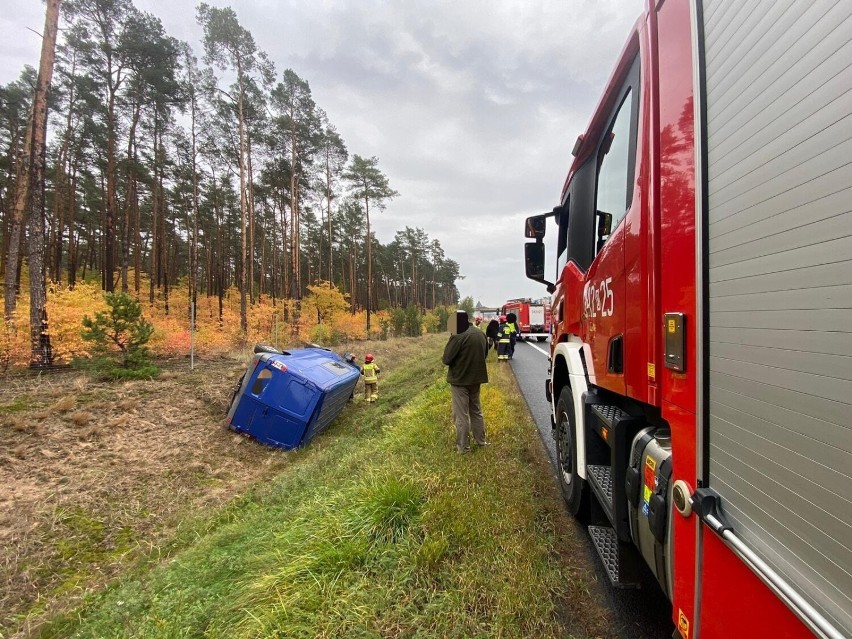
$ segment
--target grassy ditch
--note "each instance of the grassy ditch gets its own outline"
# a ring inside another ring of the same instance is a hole
[[[39,637],[567,637],[606,637],[606,618],[589,593],[592,576],[574,556],[573,528],[564,515],[533,425],[508,367],[490,364],[491,383],[482,392],[486,424],[493,445],[464,456],[455,455],[448,386],[439,359],[443,340],[430,340],[420,352],[383,367],[378,404],[354,403],[331,429],[305,450],[290,454],[285,468],[225,505],[181,522],[171,539],[141,558],[110,586],[87,596],[78,608],[39,627]],[[104,532],[94,525],[93,536]]]

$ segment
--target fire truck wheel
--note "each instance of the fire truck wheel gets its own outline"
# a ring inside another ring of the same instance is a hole
[[[557,425],[555,434],[558,463],[558,474],[560,486],[569,511],[573,515],[582,520],[587,520],[589,511],[588,492],[585,481],[579,475],[577,471],[577,455],[574,424],[575,416],[573,396],[570,388],[566,385],[561,391],[557,405]]]

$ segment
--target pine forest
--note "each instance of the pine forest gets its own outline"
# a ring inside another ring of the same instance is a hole
[[[168,35],[158,17],[135,8],[131,0],[63,0],[48,0],[39,67],[25,67],[17,80],[0,87],[0,276],[4,289],[4,320],[0,343],[0,371],[19,365],[41,367],[66,362],[86,352],[80,337],[81,318],[104,307],[104,293],[123,292],[135,297],[156,329],[150,345],[161,355],[185,355],[192,339],[200,352],[214,353],[255,341],[334,341],[440,328],[447,306],[458,304],[459,265],[416,223],[398,231],[387,245],[377,241],[370,224],[397,194],[376,158],[350,153],[341,133],[313,97],[309,82],[292,69],[279,70],[230,8],[199,4],[195,18],[203,34],[202,42],[184,43]]]

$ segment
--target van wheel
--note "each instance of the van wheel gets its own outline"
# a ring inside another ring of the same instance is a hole
[[[577,453],[575,435],[575,417],[573,396],[569,387],[565,386],[561,391],[557,405],[556,414],[557,418],[555,435],[558,467],[557,472],[562,493],[570,513],[582,521],[589,520],[589,504],[588,491],[585,480],[579,476],[577,466]]]
[[[258,343],[260,344],[256,344],[253,350],[255,354],[265,353],[282,354],[282,352],[274,347],[266,344]]]
[[[243,381],[247,372],[247,371],[241,375],[239,379],[236,383],[233,389],[231,398],[226,411],[226,416],[230,411],[231,407],[232,407],[235,400],[241,387]]]

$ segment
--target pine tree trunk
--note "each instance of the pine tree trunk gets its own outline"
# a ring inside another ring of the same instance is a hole
[[[265,267],[265,263],[266,255],[265,251],[266,245],[263,231],[261,228],[260,235],[261,252],[259,284],[258,291],[258,300],[261,301],[264,293]]]
[[[66,157],[67,153],[63,143],[57,154],[54,170],[54,179],[53,218],[55,225],[51,225],[50,238],[48,242],[47,258],[49,258],[49,268],[45,269],[50,273],[51,281],[58,282],[61,277],[61,261],[63,249],[63,243],[62,239],[63,233],[66,189],[67,176],[65,172]]]
[[[331,205],[332,200],[331,175],[331,168],[329,155],[327,151],[326,156],[326,194],[328,225],[328,282],[334,283],[333,272],[333,231]]]
[[[114,252],[115,246],[115,222],[117,209],[116,192],[116,164],[115,153],[116,139],[115,95],[114,90],[111,86],[108,102],[107,121],[107,166],[106,203],[104,221],[103,246],[104,254],[102,268],[102,288],[107,292],[112,292],[114,288],[113,283],[115,260]]]
[[[158,221],[159,199],[160,195],[156,178],[157,169],[156,154],[158,120],[155,114],[154,131],[154,157],[155,155],[154,168],[155,178],[152,187],[151,224],[151,246],[149,276],[149,304],[153,306],[155,299],[155,291],[158,262],[159,262],[158,249],[159,242],[158,233],[159,226]]]
[[[68,251],[68,268],[67,279],[69,288],[73,289],[76,285],[77,251],[79,234],[75,236],[76,189],[76,173],[77,169],[76,160],[71,167],[71,174],[68,205],[69,216],[68,225],[69,230]]]
[[[73,225],[74,213],[72,207],[74,195],[70,190],[71,186],[69,180],[71,172],[71,137],[75,99],[75,85],[71,81],[70,86],[65,126],[65,135],[60,153],[61,161],[57,163],[57,177],[61,169],[62,180],[57,179],[54,188],[54,197],[57,204],[57,211],[59,201],[64,204],[64,212],[68,214],[68,243],[69,263],[68,267],[70,270],[70,254],[73,242]],[[59,216],[57,243],[55,248],[54,281],[58,283],[62,278],[61,269],[62,265],[63,243],[62,238],[63,234],[64,220]],[[71,76],[76,74],[76,51],[72,53]]]
[[[277,232],[275,220],[274,204],[273,206],[271,219],[272,221],[272,237],[271,241],[272,253],[272,260],[271,285],[270,289],[273,307],[276,305],[277,281],[278,273],[277,269],[278,265],[278,255]]]
[[[137,201],[134,208],[135,218],[133,231],[134,255],[134,289],[137,299],[140,295],[141,283],[142,255],[141,236],[141,212]]]
[[[372,271],[371,248],[371,236],[369,210],[369,198],[365,196],[366,219],[367,227],[367,288],[366,311],[366,327],[367,337],[369,337],[371,326],[372,287]]]
[[[247,255],[249,262],[249,281],[250,293],[249,298],[252,305],[255,303],[255,274],[254,269],[255,233],[254,197],[253,186],[253,174],[251,156],[251,152],[252,148],[250,135],[247,130],[246,135],[247,185],[247,204],[249,219],[249,249]]]
[[[131,230],[131,208],[136,198],[135,151],[135,135],[141,112],[141,103],[136,103],[128,136],[127,155],[127,166],[125,178],[126,186],[123,220],[121,250],[121,289],[125,294],[128,290],[128,274],[130,254]]]
[[[246,149],[244,124],[242,67],[238,62],[238,82],[239,88],[238,107],[239,149],[240,196],[241,224],[240,230],[241,236],[240,278],[239,282],[240,296],[240,319],[242,338],[245,341],[247,334],[246,274],[246,256],[247,240],[246,235],[247,199],[246,188],[245,159]]]
[[[191,145],[192,159],[191,163],[192,177],[192,212],[193,216],[190,255],[189,295],[191,331],[195,331],[195,326],[192,322],[192,318],[197,316],[197,291],[198,285],[197,281],[198,269],[198,233],[199,199],[198,179],[196,159],[196,98],[194,90],[191,95]],[[196,310],[193,316],[192,310],[194,306]],[[208,271],[209,269],[209,256],[208,258]]]
[[[19,159],[15,182],[16,188],[15,201],[8,232],[9,240],[6,256],[6,261],[4,291],[4,319],[10,322],[15,309],[20,275],[22,234],[24,234],[24,218],[28,208],[30,184],[29,174],[32,163],[33,145],[33,118],[31,117],[27,125],[24,141],[23,150]]]
[[[32,126],[31,169],[29,180],[31,193],[29,198],[30,220],[29,250],[30,282],[30,301],[31,367],[44,367],[52,364],[53,357],[48,330],[48,318],[46,308],[45,235],[45,168],[46,160],[45,143],[47,123],[47,102],[53,71],[60,0],[48,0],[37,86],[33,102]]]
[[[280,204],[280,212],[279,214],[282,232],[281,240],[282,252],[282,264],[283,286],[281,295],[282,299],[287,299],[290,295],[290,288],[291,265],[288,259],[288,254],[287,250],[288,244],[288,236],[286,220],[286,210],[283,200]]]

